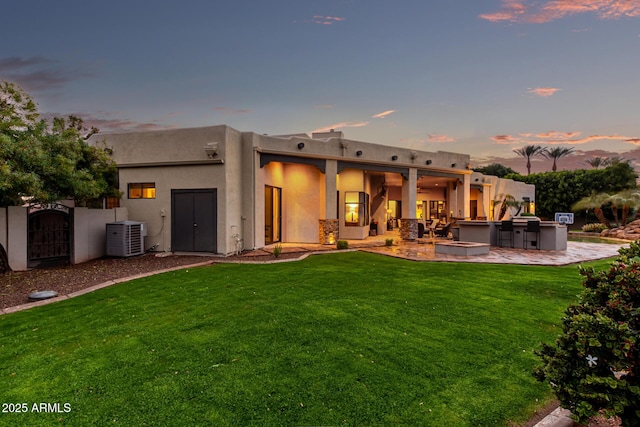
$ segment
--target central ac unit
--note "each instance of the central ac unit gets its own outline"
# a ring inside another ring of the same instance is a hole
[[[140,255],[144,253],[144,237],[146,233],[145,223],[133,221],[120,221],[106,224],[106,229],[107,237],[106,241],[107,245],[107,256],[129,257],[130,256]]]

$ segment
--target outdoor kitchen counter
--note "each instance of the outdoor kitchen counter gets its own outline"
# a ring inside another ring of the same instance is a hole
[[[487,243],[493,246],[498,246],[498,232],[501,222],[497,221],[475,220],[465,220],[456,222],[459,227],[459,240],[468,242]],[[543,250],[567,250],[567,226],[553,221],[540,221],[540,237],[539,248]],[[524,231],[527,225],[527,219],[514,219],[513,223],[514,225],[513,246],[516,248],[523,248]],[[535,240],[535,236],[531,235],[526,249],[536,249]],[[503,238],[503,246],[508,246],[510,243],[506,231]]]

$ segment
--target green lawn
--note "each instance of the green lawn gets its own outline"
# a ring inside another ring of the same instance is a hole
[[[222,265],[171,272],[126,283],[63,302],[0,317],[0,387],[3,404],[27,404],[28,413],[0,413],[0,425],[250,425],[360,425],[482,426],[524,421],[551,396],[546,386],[535,381],[530,372],[538,360],[532,352],[543,341],[551,342],[560,331],[559,322],[565,307],[573,301],[581,288],[576,266],[548,267],[414,262],[358,252],[315,256],[299,262],[264,265]],[[60,403],[60,413],[44,413],[32,411],[34,403]]]

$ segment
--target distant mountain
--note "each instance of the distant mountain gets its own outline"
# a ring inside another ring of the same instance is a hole
[[[557,170],[593,169],[586,161],[596,157],[618,157],[629,161],[640,176],[640,148],[636,149],[621,153],[611,152],[603,150],[582,151],[578,150],[567,156],[562,158],[557,161]],[[476,167],[485,166],[494,163],[502,164],[515,170],[519,173],[525,175],[527,174],[526,163],[526,159],[514,155],[513,157],[492,157],[481,159],[476,159],[472,158],[472,164]],[[540,156],[531,159],[531,173],[551,172],[553,161]]]

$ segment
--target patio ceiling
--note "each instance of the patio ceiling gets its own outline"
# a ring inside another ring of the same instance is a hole
[[[446,186],[450,182],[454,181],[454,179],[445,177],[431,176],[423,176],[418,179],[417,188],[430,188]],[[387,172],[388,173],[384,173],[385,179],[387,186],[402,186],[403,179],[401,175]]]

